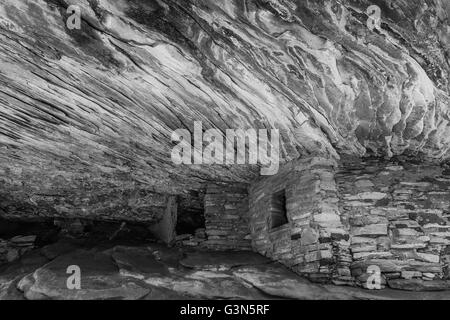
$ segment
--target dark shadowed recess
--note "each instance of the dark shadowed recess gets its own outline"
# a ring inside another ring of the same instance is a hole
[[[57,241],[60,228],[54,225],[53,219],[34,220],[29,220],[25,221],[21,220],[8,220],[0,217],[0,239],[8,239],[12,238],[16,236],[21,236],[36,235],[36,246],[42,246]]]
[[[197,229],[205,228],[204,201],[203,203],[204,196],[204,192],[199,192],[193,191],[189,193],[189,197],[184,198],[180,199],[180,201],[177,216],[176,233],[177,235],[188,234],[194,234]]]
[[[108,221],[77,219],[50,219],[28,220],[8,219],[0,218],[0,239],[10,239],[19,236],[28,236],[35,235],[36,239],[35,246],[40,247],[56,242],[62,238],[70,238],[79,240],[86,245],[113,244],[142,244],[151,242],[155,242],[155,238],[148,228],[147,224],[143,223],[116,221]]]

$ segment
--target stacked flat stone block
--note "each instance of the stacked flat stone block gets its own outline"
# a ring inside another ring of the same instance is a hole
[[[211,249],[220,250],[251,250],[251,241],[248,217],[248,193],[246,185],[234,186],[222,186],[210,185],[207,189],[204,200],[205,216],[205,221],[207,240],[201,244]]]
[[[12,238],[8,240],[4,240],[0,239],[0,265],[12,262],[20,258],[20,257],[34,248],[36,238],[35,234],[30,236],[17,236]]]
[[[373,264],[381,269],[383,281],[393,288],[413,290],[439,290],[450,287],[448,270],[450,238],[449,210],[450,206],[450,178],[440,166],[391,163],[377,160],[367,160],[362,162],[346,163],[336,176],[340,193],[340,210],[350,234],[350,249],[353,261],[351,268],[352,274],[361,286],[365,286],[368,277],[367,268]]]
[[[330,282],[340,285],[358,285],[367,288],[371,277],[369,269],[377,266],[381,272],[381,287],[388,286],[392,288],[410,290],[442,290],[450,288],[450,171],[439,166],[406,164],[369,159],[343,163],[338,167],[335,161],[317,156],[290,162],[281,168],[278,174],[261,178],[253,183],[248,190],[248,202],[245,188],[210,186],[205,199],[207,246],[218,249],[235,249],[248,248],[248,233],[250,228],[252,246],[254,250],[291,268],[294,272],[318,282]],[[279,226],[280,219],[279,194],[284,194],[287,222]]]
[[[313,280],[323,282],[334,281],[346,284],[353,281],[350,275],[350,270],[348,234],[341,221],[338,205],[339,201],[334,176],[336,162],[332,160],[318,157],[312,157],[291,162],[285,165],[277,175],[262,178],[251,186],[249,194],[250,225],[251,229],[253,246],[256,251],[274,260],[279,261],[288,266],[294,271]],[[286,195],[286,207],[288,223],[276,228],[271,228],[271,202],[273,195],[284,190]]]

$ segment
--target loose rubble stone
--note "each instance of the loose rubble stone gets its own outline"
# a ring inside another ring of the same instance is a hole
[[[200,252],[188,254],[187,258],[180,261],[181,265],[197,270],[220,271],[227,271],[239,266],[267,264],[271,261],[258,254],[250,252],[214,252],[207,254]]]
[[[20,257],[34,248],[36,239],[36,236],[32,235],[33,236],[18,236],[14,237],[9,240],[0,240],[0,265],[6,263],[10,263],[20,258]]]

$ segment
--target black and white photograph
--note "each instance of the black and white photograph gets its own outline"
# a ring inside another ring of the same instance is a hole
[[[0,0],[0,300],[114,301],[121,300],[141,301],[144,307],[166,308],[166,319],[201,319],[280,318],[284,308],[301,309],[303,303],[322,302],[314,308],[331,309],[325,301],[450,300],[450,0]]]

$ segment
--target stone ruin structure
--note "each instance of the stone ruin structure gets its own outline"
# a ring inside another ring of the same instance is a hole
[[[450,290],[450,30],[450,1],[286,0],[79,0],[1,0],[0,5],[0,240],[0,264],[13,262],[35,248],[50,243],[60,235],[78,239],[89,235],[111,242],[128,237],[139,243],[151,237],[167,245],[221,251],[254,251],[315,282],[339,285],[366,287],[374,269],[379,271],[381,287],[412,290]],[[225,134],[228,129],[278,130],[280,135],[279,154],[280,170],[274,175],[260,176],[260,164],[177,164],[172,161],[173,133],[180,129],[190,133],[195,123],[201,123],[204,132],[214,129]],[[15,224],[46,224],[45,230],[21,227]],[[381,16],[375,19],[368,8],[375,5]],[[79,6],[79,25],[73,24],[77,18],[73,6]]]
[[[277,175],[261,178],[246,189],[241,186],[227,187],[209,186],[204,197],[206,238],[203,242],[190,244],[205,246],[212,249],[253,250],[287,266],[300,275],[319,282],[331,282],[338,285],[356,285],[365,287],[369,276],[368,270],[370,266],[379,266],[383,287],[388,280],[390,288],[443,289],[448,288],[450,252],[450,214],[449,210],[450,188],[450,170],[441,166],[402,162],[393,162],[370,158],[342,163],[322,157],[312,157],[290,162]]]

